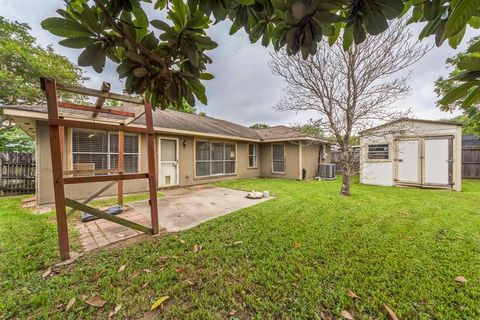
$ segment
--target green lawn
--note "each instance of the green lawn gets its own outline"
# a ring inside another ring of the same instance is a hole
[[[463,193],[443,191],[364,186],[355,184],[350,198],[338,197],[340,182],[305,182],[265,179],[252,179],[222,183],[218,185],[247,190],[268,190],[278,198],[217,219],[185,232],[154,238],[130,247],[98,252],[84,257],[46,281],[42,277],[43,271],[57,258],[55,226],[51,222],[53,215],[34,216],[19,207],[22,198],[0,199],[0,318],[105,318],[118,304],[123,306],[115,317],[128,318],[158,316],[164,319],[319,319],[321,313],[338,319],[342,310],[348,310],[358,319],[389,319],[384,305],[390,306],[401,319],[480,319],[480,181],[466,180]],[[97,295],[108,302],[103,308],[92,307],[81,301]],[[151,304],[163,295],[171,296],[158,311],[149,313]],[[64,308],[73,296],[77,301],[67,313]],[[347,289],[354,292],[361,298],[354,300],[346,296]],[[453,281],[459,274],[469,281],[464,284]],[[122,264],[128,264],[124,272],[116,272]],[[198,252],[191,250],[196,244],[204,248]]]

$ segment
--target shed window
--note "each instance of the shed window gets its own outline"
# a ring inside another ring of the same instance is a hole
[[[272,147],[272,172],[277,173],[284,173],[285,171],[285,145],[283,144],[273,144]]]
[[[387,144],[371,144],[373,145],[368,145],[368,159],[373,159],[377,160],[380,159],[382,160],[389,159],[389,145]]]
[[[249,151],[249,158],[248,167],[251,168],[256,168],[257,166],[257,145],[255,144],[250,144],[248,145]]]
[[[118,169],[118,133],[112,132],[96,131],[92,131],[73,129],[72,136],[72,151],[73,169],[78,169],[87,168],[95,170],[114,169]],[[138,135],[125,134],[124,139],[124,173],[138,173],[139,150]]]
[[[200,177],[230,174],[235,174],[236,148],[235,144],[222,142],[196,141],[196,156],[195,160],[196,166],[196,176]]]

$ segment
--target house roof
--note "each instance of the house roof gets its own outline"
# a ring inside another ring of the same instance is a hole
[[[468,135],[466,134],[462,136],[462,147],[467,148],[476,148],[480,147],[480,139],[478,136],[474,135]]]
[[[444,120],[430,120],[424,119],[404,118],[399,118],[399,119],[380,125],[364,130],[359,132],[360,135],[363,135],[369,132],[383,128],[395,123],[402,122],[402,121],[407,122],[420,122],[424,123],[441,124],[447,125],[462,126],[462,125],[452,121]]]
[[[270,128],[257,129],[255,130],[262,140],[270,141],[277,140],[297,140],[301,139],[308,140],[320,140],[326,143],[329,141],[325,140],[319,139],[312,135],[310,135],[293,128],[281,125],[277,126],[269,127]]]
[[[156,131],[181,134],[214,136],[221,137],[228,137],[256,141],[266,141],[305,140],[321,140],[292,128],[284,126],[277,126],[266,129],[255,130],[238,124],[210,117],[170,110],[156,110],[153,114],[153,122]],[[13,115],[14,112],[8,110],[17,110],[16,116],[20,116],[41,119],[47,119],[47,109],[46,105],[10,105],[4,107],[7,115]],[[59,108],[59,114],[65,117],[82,118],[91,117],[91,112],[87,111]],[[96,119],[106,121],[118,121],[125,120],[125,117],[108,114],[99,114]],[[134,112],[138,115],[144,108],[140,106],[122,106],[114,108],[121,110]],[[131,124],[145,125],[145,117],[142,115]]]

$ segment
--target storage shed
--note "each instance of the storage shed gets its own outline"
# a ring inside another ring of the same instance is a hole
[[[446,121],[435,121],[404,118],[360,132],[360,182],[364,184],[388,186],[411,186],[427,188],[442,188],[461,191],[462,151],[462,125]]]

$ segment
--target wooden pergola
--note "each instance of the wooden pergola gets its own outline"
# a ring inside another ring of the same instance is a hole
[[[41,78],[41,88],[45,92],[47,100],[49,132],[56,214],[60,257],[62,261],[70,258],[70,250],[67,219],[66,206],[73,208],[69,213],[79,210],[86,212],[96,217],[104,219],[150,234],[157,234],[159,230],[156,190],[155,148],[153,122],[152,107],[149,102],[144,99],[110,92],[110,85],[105,82],[99,90],[56,83],[54,79]],[[63,163],[64,128],[66,127],[118,132],[118,169],[110,170],[82,169],[63,171]],[[144,226],[134,222],[109,214],[87,205],[88,202],[118,182],[118,203],[123,206],[123,180],[148,179],[149,187],[151,218],[151,227]],[[124,132],[130,133],[147,134],[147,150],[148,172],[142,173],[125,174],[123,170],[124,164]],[[94,121],[65,119],[59,116],[58,108],[65,108],[92,112],[92,120],[100,113],[126,117],[124,122],[113,124]],[[101,182],[112,181],[81,203],[65,197],[65,184],[72,184]],[[135,113],[103,107],[105,99],[108,99],[130,103],[144,105],[145,127],[129,126],[136,118]],[[90,106],[58,101],[57,90],[65,92],[86,96],[97,97],[95,106]]]

